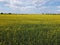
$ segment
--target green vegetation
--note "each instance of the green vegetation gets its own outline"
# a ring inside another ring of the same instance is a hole
[[[60,15],[0,15],[0,45],[60,45]]]

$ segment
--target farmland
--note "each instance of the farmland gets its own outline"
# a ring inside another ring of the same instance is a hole
[[[2,16],[0,13],[0,45],[60,45],[60,15],[49,15],[35,14],[36,15],[31,14],[27,15],[29,14],[25,15],[27,14],[23,15],[19,15],[21,14],[16,15],[12,14],[13,15],[6,15],[2,14]]]

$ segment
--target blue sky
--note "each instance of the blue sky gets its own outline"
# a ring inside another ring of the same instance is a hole
[[[0,0],[0,12],[9,13],[9,12],[12,13],[19,13],[22,14],[20,13],[25,14],[34,14],[47,13],[60,13],[60,0]]]

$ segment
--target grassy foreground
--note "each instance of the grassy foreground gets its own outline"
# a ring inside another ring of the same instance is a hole
[[[0,15],[0,45],[60,45],[60,15],[36,15],[38,14],[34,15],[30,14],[32,15]]]

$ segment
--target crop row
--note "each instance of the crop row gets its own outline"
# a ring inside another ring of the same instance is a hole
[[[15,24],[11,25],[8,25],[0,26],[0,45],[59,45],[60,43],[60,27],[59,29],[60,25],[58,24]]]

